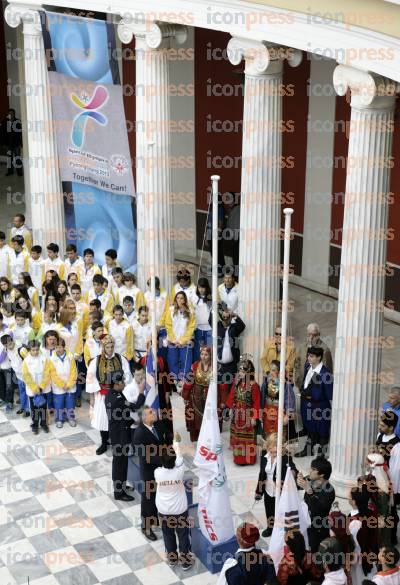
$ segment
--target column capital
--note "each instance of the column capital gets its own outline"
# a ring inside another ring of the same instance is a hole
[[[294,67],[299,65],[302,59],[302,52],[296,49],[285,47],[270,43],[239,37],[233,37],[229,42],[227,48],[228,58],[233,65],[239,65],[243,58],[245,61],[245,73],[251,75],[258,75],[278,73],[282,72],[283,61],[287,58],[289,65]]]
[[[162,48],[167,41],[172,38],[179,44],[185,43],[187,36],[187,27],[180,25],[162,22],[149,21],[145,22],[140,22],[131,15],[125,14],[123,18],[118,25],[118,34],[121,42],[125,44],[131,42],[134,36],[142,40],[148,49],[157,49]]]
[[[349,89],[351,90],[351,106],[360,109],[385,110],[392,110],[395,106],[396,94],[400,87],[398,83],[385,77],[372,72],[360,70],[346,65],[338,65],[335,69],[333,75],[333,82],[335,90],[339,96],[344,96]]]
[[[39,11],[43,8],[40,6],[28,6],[17,4],[8,4],[5,9],[4,15],[6,23],[12,28],[16,28],[21,24],[23,24],[23,30],[24,34],[32,34],[41,35],[42,31],[41,20]]]

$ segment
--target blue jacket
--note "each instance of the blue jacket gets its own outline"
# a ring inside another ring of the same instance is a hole
[[[310,364],[306,363],[304,371],[304,375],[303,384],[301,388],[301,413],[304,426],[309,433],[314,433],[325,437],[329,436],[331,417],[331,403],[333,395],[333,374],[323,365],[319,374],[315,373],[306,389],[304,389],[304,383]]]

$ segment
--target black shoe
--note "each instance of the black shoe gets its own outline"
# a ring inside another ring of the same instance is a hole
[[[79,398],[78,397],[75,401],[75,407],[81,407],[81,399]]]
[[[32,430],[33,434],[38,435],[39,431],[38,427],[32,427]]]
[[[103,444],[103,443],[97,448],[96,453],[96,455],[101,455],[107,451],[107,444]]]
[[[262,531],[262,537],[267,538],[269,538],[272,534],[272,528],[268,528]]]
[[[194,563],[189,561],[184,561],[183,563],[182,561],[181,567],[183,571],[187,571],[191,569],[194,565]]]
[[[146,538],[151,541],[155,541],[157,540],[157,536],[154,533],[151,528],[147,531],[146,529],[142,528],[141,531]]]
[[[30,417],[30,412],[29,411],[25,411],[25,412],[24,416],[27,417],[25,418]]]
[[[41,425],[42,430],[46,433],[49,433],[49,428],[47,424],[42,426]]]
[[[126,501],[126,502],[135,500],[134,496],[132,496],[124,492],[120,493],[114,493],[114,498],[115,500]]]
[[[20,410],[16,411],[16,414],[19,415],[23,414],[25,411],[22,409],[18,409]]]

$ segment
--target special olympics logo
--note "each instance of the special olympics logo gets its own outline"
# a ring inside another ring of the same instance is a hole
[[[130,165],[129,166],[129,161],[122,155],[112,155],[110,159],[111,165],[112,170],[117,174],[119,175],[123,175],[127,173]]]
[[[97,86],[91,96],[86,92],[82,92],[79,97],[75,94],[71,94],[70,98],[72,102],[82,110],[86,110],[78,113],[73,121],[71,135],[72,143],[79,148],[84,144],[86,124],[89,118],[91,118],[99,124],[103,126],[107,124],[108,120],[106,116],[97,110],[103,107],[108,100],[109,96],[108,90],[103,86]]]

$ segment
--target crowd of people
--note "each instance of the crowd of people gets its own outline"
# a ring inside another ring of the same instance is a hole
[[[212,293],[208,279],[201,276],[195,284],[187,267],[178,271],[175,285],[167,292],[155,277],[156,299],[153,308],[149,280],[145,291],[138,288],[135,275],[120,266],[116,250],[106,250],[103,265],[96,264],[94,250],[87,248],[80,257],[74,244],[67,245],[65,258],[60,257],[58,243],[50,242],[45,251],[33,241],[22,214],[15,215],[9,236],[0,231],[0,405],[7,412],[31,418],[32,433],[49,432],[50,423],[59,428],[77,425],[76,409],[82,407],[83,391],[89,396],[91,423],[99,432],[99,445],[96,452],[100,457],[111,445],[114,498],[129,502],[135,498],[127,482],[128,458],[136,449],[144,488],[141,494],[142,531],[148,540],[157,540],[153,525],[161,525],[169,564],[180,562],[185,570],[191,567],[188,506],[183,477],[186,468],[179,448],[180,436],[174,431],[171,393],[178,392],[184,401],[186,427],[190,441],[197,442],[212,374]],[[381,411],[378,437],[365,462],[366,473],[356,480],[349,492],[350,517],[333,508],[335,493],[329,481],[332,467],[328,459],[333,381],[333,362],[330,348],[323,342],[317,323],[308,324],[305,344],[297,345],[292,338],[288,339],[285,364],[281,364],[281,329],[276,326],[273,338],[266,340],[259,367],[249,355],[240,355],[241,337],[246,327],[239,314],[239,287],[233,271],[226,269],[218,289],[218,416],[221,431],[228,426],[234,463],[239,466],[260,464],[255,499],[264,501],[267,524],[261,536],[270,538],[274,523],[277,456],[283,456],[284,469],[291,468],[311,518],[307,543],[300,531],[287,533],[285,553],[278,571],[271,574],[271,563],[265,564],[266,575],[282,584],[316,582],[357,584],[370,577],[374,583],[400,583],[394,545],[397,541],[397,506],[400,502],[400,388],[394,387]],[[152,345],[152,318],[156,319],[159,413],[145,403],[147,361]],[[284,403],[285,452],[277,454],[279,380],[281,367],[285,370]],[[238,533],[238,542],[256,544],[260,534],[248,523]],[[315,456],[306,478],[296,468],[293,457]],[[221,574],[221,582],[233,583],[229,576],[242,569],[239,555],[236,565],[228,565]],[[293,453],[301,435],[306,437],[305,448]],[[254,569],[259,579],[263,577],[264,561]],[[336,562],[325,562],[329,552]],[[263,372],[257,381],[258,368]]]

